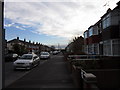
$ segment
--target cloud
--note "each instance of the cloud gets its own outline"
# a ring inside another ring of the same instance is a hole
[[[89,2],[86,0],[4,0],[4,2]],[[95,0],[91,0],[93,1],[89,1],[92,2],[97,1]]]
[[[36,2],[18,2],[13,0],[11,0],[15,2],[9,2],[9,1],[5,3],[5,18],[8,19],[12,20],[13,24],[4,25],[10,27],[14,25],[14,23],[17,23],[22,25],[25,27],[16,26],[16,28],[23,29],[25,30],[26,25],[27,26],[35,28],[35,30],[31,32],[37,32],[35,33],[42,34],[51,35],[60,37],[71,38],[77,35],[82,35],[83,33],[90,25],[95,24],[106,11],[104,7],[102,6],[106,3],[105,2],[104,0],[97,0],[89,1],[89,4],[87,0],[66,0],[66,2],[62,2],[59,0],[57,1],[59,2],[46,2],[41,0],[41,1],[36,0]],[[117,3],[118,0],[116,0]],[[56,0],[52,0],[54,1]]]
[[[14,26],[17,28],[23,30],[27,30],[19,26]]]
[[[13,23],[9,24],[4,24],[5,27],[10,27],[14,25],[16,23]]]
[[[4,24],[4,27],[13,27],[17,28],[21,30],[27,30],[24,28],[28,26],[20,26],[15,23],[11,23],[9,24]]]

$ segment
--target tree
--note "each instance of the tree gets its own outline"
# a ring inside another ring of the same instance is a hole
[[[19,54],[20,54],[20,45],[18,44],[14,44],[13,47],[13,52]]]
[[[75,40],[73,44],[73,49],[74,53],[79,54],[83,53],[83,49],[84,39],[81,35],[80,37],[75,38]]]
[[[84,54],[83,51],[84,38],[81,36],[79,37],[75,37],[73,40],[68,46],[70,52],[71,54],[71,50],[73,54]]]
[[[16,53],[20,55],[21,55],[28,52],[28,51],[25,46],[17,44],[15,44],[14,43],[13,48],[14,53]]]
[[[20,54],[23,54],[28,52],[28,51],[25,46],[20,45]]]

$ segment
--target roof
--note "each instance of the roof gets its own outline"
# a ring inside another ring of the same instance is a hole
[[[112,10],[109,8],[107,11],[101,18],[103,18],[111,12]]]
[[[15,39],[9,41],[6,43],[17,43],[21,42],[21,43],[33,45],[34,44],[32,43],[21,40]],[[35,44],[34,45],[38,45],[40,44]]]
[[[24,41],[16,39],[14,39],[9,41],[6,43],[10,43],[15,42],[15,43],[20,42],[24,43]]]

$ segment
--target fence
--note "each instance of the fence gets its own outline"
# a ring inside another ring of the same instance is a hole
[[[120,80],[119,82],[120,76],[119,78],[120,74],[120,62],[119,57],[117,58],[106,57],[108,58],[98,55],[69,55],[67,58],[69,65],[69,67],[74,68],[74,69],[75,70],[71,69],[74,76],[75,82],[76,82],[80,83],[76,85],[80,85],[80,87],[83,87],[83,90],[90,89],[88,90],[92,89],[91,90],[93,89],[98,90],[104,90],[106,88],[111,88],[116,90],[120,90]],[[88,64],[89,62],[89,65],[96,66],[101,66],[98,68],[88,67]],[[93,61],[98,62],[93,64],[90,62],[95,62]],[[87,68],[84,67],[87,66]],[[82,83],[79,82],[83,81],[82,82]],[[81,80],[76,80],[79,79]],[[87,65],[84,65],[85,64]],[[78,69],[75,69],[76,68]],[[76,77],[78,78],[75,78]]]

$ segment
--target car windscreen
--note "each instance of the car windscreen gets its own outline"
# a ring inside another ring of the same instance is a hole
[[[49,55],[49,53],[41,53],[41,55]]]
[[[32,55],[23,55],[19,58],[22,59],[32,59]]]

